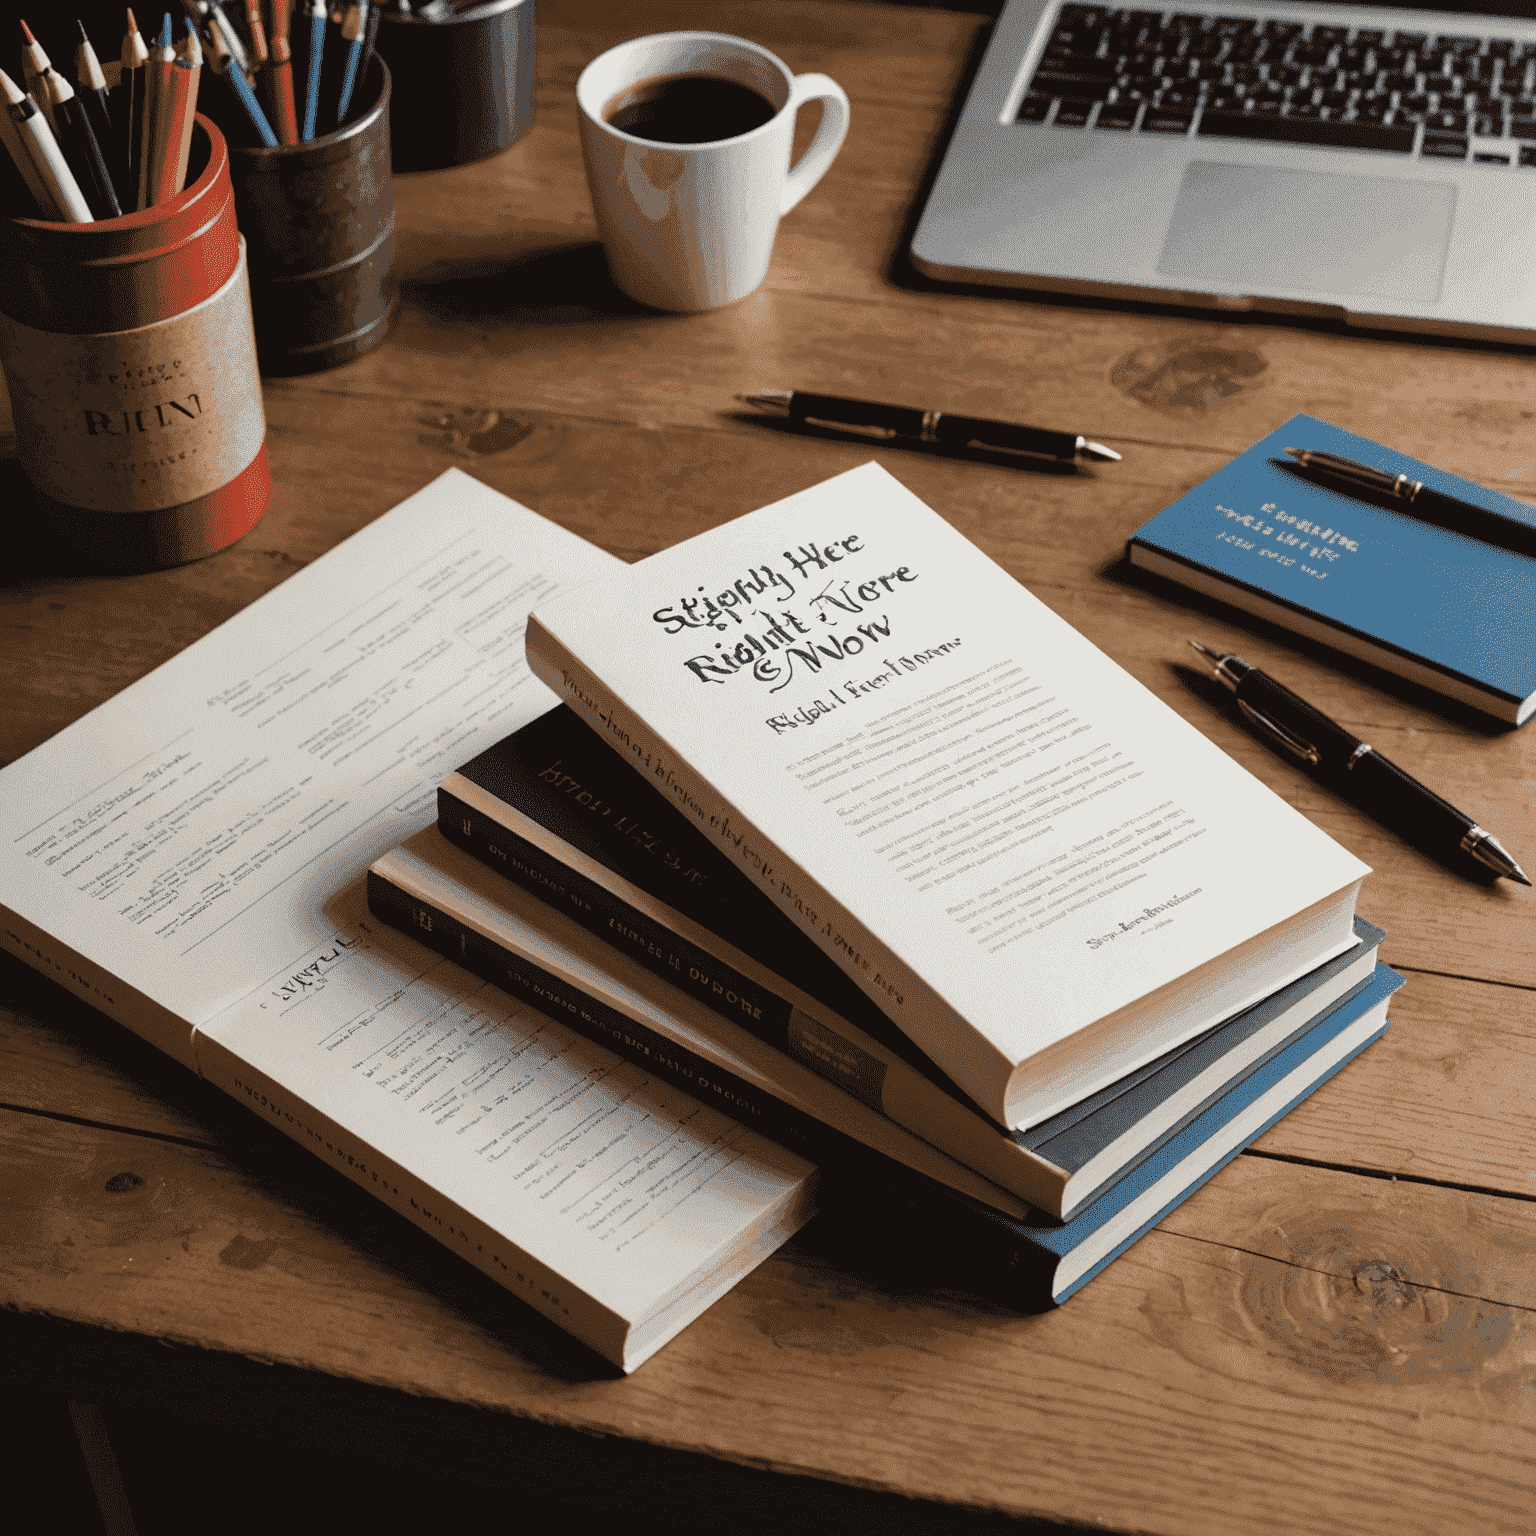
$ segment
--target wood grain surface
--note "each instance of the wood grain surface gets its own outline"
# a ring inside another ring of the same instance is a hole
[[[960,1289],[917,1231],[869,1251],[818,1221],[628,1381],[188,1074],[15,962],[0,963],[0,1374],[37,1389],[327,1443],[348,1418],[382,1461],[426,1454],[503,1483],[603,1467],[619,1508],[650,1507],[681,1529],[989,1529],[1004,1525],[1162,1533],[1531,1532],[1536,1523],[1536,911],[1528,891],[1472,883],[1414,851],[1274,758],[1183,665],[1187,638],[1241,651],[1466,809],[1536,865],[1536,739],[1126,569],[1120,553],[1131,530],[1296,411],[1308,411],[1529,500],[1536,499],[1536,360],[1521,351],[1133,306],[937,288],[910,272],[901,251],[987,27],[980,17],[870,4],[541,0],[537,119],[524,142],[482,164],[395,180],[402,317],[388,344],[347,368],[265,388],[275,497],[259,527],[223,555],[173,571],[126,577],[94,569],[37,521],[15,459],[0,459],[14,554],[0,577],[6,672],[0,759],[13,759],[143,674],[452,465],[630,560],[874,457],[1246,767],[1373,866],[1360,910],[1389,931],[1383,957],[1408,975],[1386,1036],[1057,1313],[1024,1317]],[[827,179],[784,223],[765,287],[732,309],[687,318],[643,312],[608,281],[583,182],[572,92],[583,63],[624,37],[681,26],[742,33],[849,90],[854,126]],[[820,389],[1059,427],[1113,444],[1125,462],[1064,476],[788,433],[735,398],[762,387]]]

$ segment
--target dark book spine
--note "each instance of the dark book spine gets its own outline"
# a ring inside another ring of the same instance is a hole
[[[791,1002],[694,944],[440,787],[438,793],[438,827],[448,840],[543,901],[570,915],[592,934],[721,1015],[882,1113],[886,1064],[825,1024],[798,1011]]]
[[[615,1009],[477,931],[437,906],[370,870],[367,879],[368,906],[376,916],[501,989],[755,1129],[822,1164],[823,1209],[841,1204],[863,1231],[880,1231],[906,1246],[908,1228],[920,1231],[923,1248],[938,1244],[948,1267],[943,1284],[964,1286],[1017,1307],[1047,1304],[1056,1257],[1035,1243],[1007,1217],[877,1153]]]

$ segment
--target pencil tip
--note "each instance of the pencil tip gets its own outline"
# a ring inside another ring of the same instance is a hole
[[[136,33],[138,30],[134,14],[131,8],[126,8],[127,28],[130,33]]]
[[[36,40],[27,23],[22,19],[20,25],[26,40],[29,45],[35,45]]]

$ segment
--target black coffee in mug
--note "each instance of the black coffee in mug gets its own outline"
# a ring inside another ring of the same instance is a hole
[[[776,115],[777,108],[756,90],[732,80],[705,74],[681,74],[654,77],[632,84],[609,101],[602,112],[605,121],[619,131],[656,142],[676,144],[706,143],[737,137],[764,125]]]

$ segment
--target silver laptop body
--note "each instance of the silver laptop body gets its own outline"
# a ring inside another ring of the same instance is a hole
[[[1408,7],[1231,0],[1164,8],[1069,5],[1060,0],[1007,0],[911,243],[915,266],[935,278],[1236,310],[1254,309],[1343,319],[1351,324],[1536,344],[1536,20]]]

